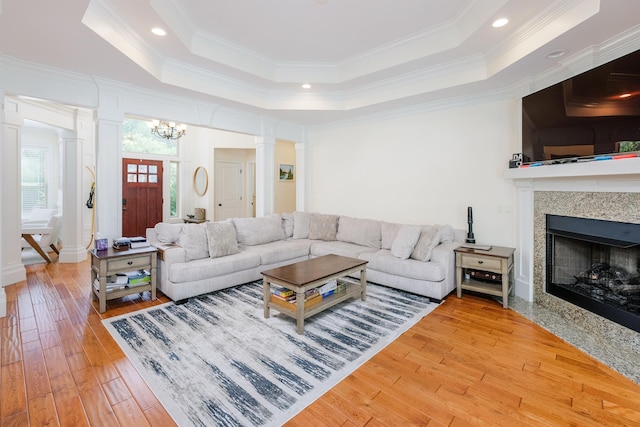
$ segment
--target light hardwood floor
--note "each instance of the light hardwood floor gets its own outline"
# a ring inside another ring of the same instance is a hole
[[[599,363],[511,310],[504,310],[498,302],[467,295],[460,299],[452,295],[437,309],[289,422],[287,426],[395,426],[418,425],[441,426],[493,425],[516,426],[640,426],[640,386]],[[148,301],[148,294],[108,302],[108,311],[101,316],[90,296],[89,263],[59,264],[55,261],[50,265],[41,264],[27,267],[27,281],[6,287],[9,315],[1,319],[0,426],[52,425],[73,426],[170,426],[175,424],[102,325],[101,319],[168,301],[162,294],[156,302]]]

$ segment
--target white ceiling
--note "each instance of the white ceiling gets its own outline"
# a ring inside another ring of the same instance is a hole
[[[237,0],[0,0],[0,52],[4,55],[39,64],[79,72],[260,113],[303,124],[315,124],[356,115],[508,87],[558,67],[566,60],[626,32],[635,35],[639,32],[640,0]],[[493,19],[507,17],[511,22],[501,29],[491,28]],[[168,31],[167,37],[157,37],[149,31],[158,25]],[[567,55],[553,61],[546,58],[548,53],[562,49]],[[309,82],[313,88],[303,91],[301,83]]]

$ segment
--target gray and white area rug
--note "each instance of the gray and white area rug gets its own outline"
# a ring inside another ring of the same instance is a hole
[[[367,300],[350,299],[306,320],[304,335],[297,334],[295,321],[272,308],[270,319],[263,318],[262,282],[255,282],[191,299],[183,305],[169,303],[102,321],[157,397],[177,423],[182,426],[275,426],[283,424],[332,387],[435,308],[436,304],[423,297],[376,285],[367,285]]]

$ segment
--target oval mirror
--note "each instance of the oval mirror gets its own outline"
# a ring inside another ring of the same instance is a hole
[[[204,196],[207,191],[208,187],[208,173],[204,167],[198,167],[195,169],[193,181],[194,185],[194,190],[198,196]]]

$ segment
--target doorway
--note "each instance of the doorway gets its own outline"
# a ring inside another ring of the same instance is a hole
[[[216,161],[215,166],[215,217],[216,221],[221,221],[230,218],[244,217],[244,207],[243,174],[242,163],[230,161]]]
[[[145,236],[147,228],[151,228],[162,221],[163,190],[162,185],[162,161],[123,158],[122,221],[122,235],[126,237]]]

